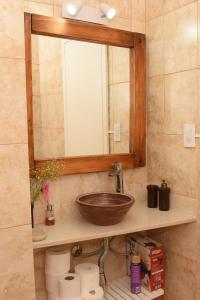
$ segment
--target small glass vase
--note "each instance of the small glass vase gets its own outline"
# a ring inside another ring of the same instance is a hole
[[[32,241],[35,242],[41,241],[45,239],[46,239],[46,234],[43,229],[42,229],[40,225],[35,226],[34,221],[34,205],[35,204],[31,203],[31,214],[32,230]]]

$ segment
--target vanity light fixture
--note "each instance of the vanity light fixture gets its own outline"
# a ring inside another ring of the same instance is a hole
[[[82,5],[82,1],[80,0],[72,0],[68,1],[64,1],[64,5],[69,15],[74,16],[76,16],[80,9]]]
[[[80,0],[63,0],[62,15],[62,17],[67,18],[73,19],[81,21],[94,23],[106,25],[108,21],[112,20],[116,15],[117,14],[116,9],[104,3],[100,4],[100,6],[98,7],[82,5],[82,1]]]
[[[116,9],[104,3],[102,3],[101,5],[100,3],[100,8],[104,15],[101,17],[105,17],[109,20],[112,20],[116,15]]]

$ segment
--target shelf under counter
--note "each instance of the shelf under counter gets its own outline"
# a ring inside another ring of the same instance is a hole
[[[100,226],[94,225],[88,222],[80,216],[80,217],[69,219],[64,222],[58,222],[53,226],[38,225],[45,231],[47,236],[45,240],[37,242],[33,242],[33,248],[36,249],[73,243],[77,242],[121,235],[161,228],[195,222],[197,218],[195,211],[195,204],[190,202],[189,200],[185,201],[175,200],[173,202],[170,211],[160,211],[157,209],[148,208],[145,201],[137,200],[122,222],[118,224],[110,226]]]

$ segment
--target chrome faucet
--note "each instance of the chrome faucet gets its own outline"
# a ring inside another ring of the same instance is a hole
[[[109,173],[109,176],[115,176],[116,180],[116,192],[119,193],[124,193],[123,180],[123,172],[121,163],[117,162],[113,164],[114,172]]]

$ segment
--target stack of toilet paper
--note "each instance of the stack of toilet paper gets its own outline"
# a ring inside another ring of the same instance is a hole
[[[104,293],[102,288],[99,285],[99,268],[96,264],[88,263],[84,263],[77,265],[75,268],[75,273],[79,275],[80,279],[81,287],[81,299],[84,300],[103,300]]]
[[[84,263],[80,264],[75,267],[75,273],[69,273],[70,267],[70,252],[65,250],[48,250],[46,253],[46,261],[45,265],[46,281],[46,287],[48,294],[48,300],[103,300],[103,289],[99,285],[99,267],[95,264],[88,263]]]
[[[80,277],[76,274],[72,273],[66,273],[59,279],[58,284],[58,296],[59,294],[58,300],[82,300],[81,297],[80,281]]]
[[[62,278],[70,269],[70,252],[66,250],[59,250],[55,249],[51,250],[51,249],[46,252],[45,270],[46,280],[46,287],[48,294],[48,300],[58,300],[58,283],[61,277]]]

